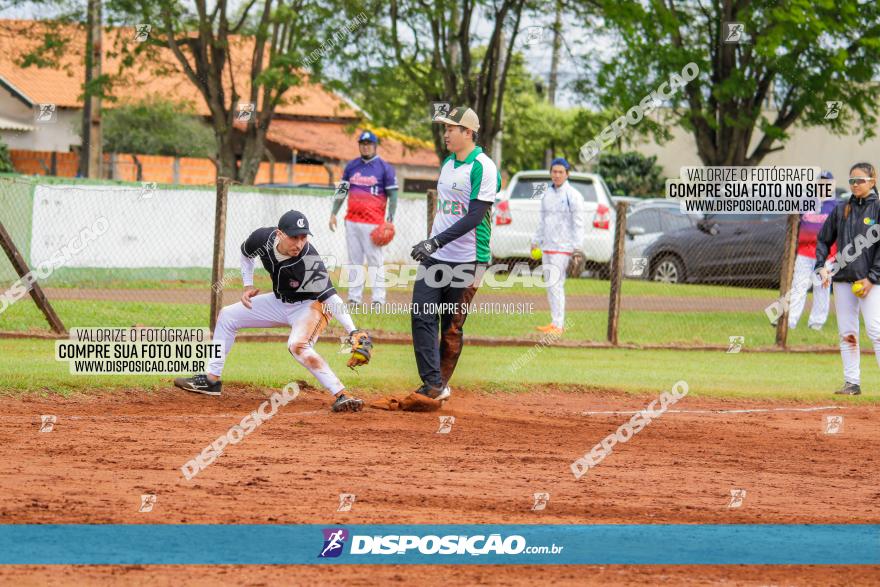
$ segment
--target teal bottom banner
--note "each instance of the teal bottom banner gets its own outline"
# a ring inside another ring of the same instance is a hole
[[[821,565],[880,565],[880,525],[403,525],[186,525],[0,525],[0,564],[286,564],[569,564],[776,565],[806,564]]]

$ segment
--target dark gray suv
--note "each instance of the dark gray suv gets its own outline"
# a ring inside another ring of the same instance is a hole
[[[670,283],[730,283],[746,285],[778,287],[786,228],[786,215],[742,214],[710,214],[697,222],[695,226],[662,235],[644,251],[648,261],[648,277],[652,280]]]

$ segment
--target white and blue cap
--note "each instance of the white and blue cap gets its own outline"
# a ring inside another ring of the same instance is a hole
[[[378,144],[378,138],[373,132],[366,130],[368,131],[363,131],[360,135],[358,139],[358,143],[367,142]]]

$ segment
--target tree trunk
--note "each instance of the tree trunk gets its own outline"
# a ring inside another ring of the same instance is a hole
[[[80,177],[101,178],[102,174],[103,152],[101,125],[101,104],[100,95],[95,95],[95,89],[91,83],[100,78],[101,72],[102,46],[101,37],[102,9],[101,0],[88,0],[86,32],[85,73],[83,114],[82,125],[82,145],[79,164],[79,173]]]
[[[103,86],[96,91],[87,92],[87,98],[91,104],[89,134],[89,178],[103,179],[103,149],[101,101]],[[102,7],[101,0],[89,0],[89,23],[92,38],[91,57],[91,77],[93,81],[100,79],[102,68]]]
[[[226,129],[215,129],[215,134],[217,141],[217,169],[218,177],[227,177],[237,180],[239,179],[237,162],[232,137],[228,132],[221,132]]]
[[[244,184],[253,184],[256,177],[265,152],[265,131],[259,130],[253,134],[248,133],[243,151],[239,180]]]

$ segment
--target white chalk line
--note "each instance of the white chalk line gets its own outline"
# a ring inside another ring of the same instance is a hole
[[[693,410],[671,409],[665,411],[664,413],[696,414],[738,414],[761,413],[800,412],[812,412],[826,410],[842,409],[846,406],[818,406],[816,407],[794,408],[765,408],[743,409],[717,410]],[[589,411],[581,412],[580,415],[588,416],[591,415],[633,415],[641,412],[643,410],[635,410],[633,411]]]

